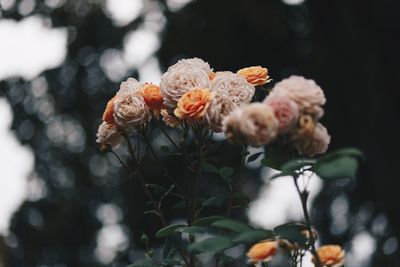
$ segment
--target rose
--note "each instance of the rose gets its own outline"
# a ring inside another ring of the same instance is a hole
[[[151,116],[148,108],[146,105],[142,96],[136,92],[126,92],[128,93],[119,94],[114,103],[114,119],[118,126],[123,128],[126,127],[131,126],[135,127],[140,126],[146,123],[150,120]]]
[[[276,254],[277,248],[277,242],[275,241],[264,241],[266,242],[261,242],[256,244],[251,247],[247,253],[247,257],[249,257],[249,263],[253,264],[255,263],[266,262],[270,261],[275,254]]]
[[[155,110],[161,110],[163,107],[163,98],[161,94],[160,87],[156,85],[152,84],[146,84],[142,87],[141,92],[141,94],[146,104],[150,109]]]
[[[191,123],[196,121],[200,121],[203,117],[207,110],[211,102],[213,95],[208,88],[194,88],[194,89],[186,93],[180,98],[174,111],[175,116],[180,119],[184,119]]]
[[[296,124],[298,120],[299,114],[299,110],[297,104],[293,101],[286,95],[281,95],[275,94],[267,97],[264,101],[264,103],[272,107],[274,111],[275,116],[279,122],[279,127],[278,132],[281,134],[286,133],[292,130]]]
[[[225,134],[226,139],[230,142],[233,143],[240,144],[244,144],[246,141],[240,130],[240,122],[242,114],[242,109],[240,108],[236,108],[227,116],[223,119],[222,124],[222,129]]]
[[[270,94],[271,96],[277,94],[284,95],[288,95],[292,100],[296,102],[298,106],[301,113],[308,114],[317,119],[323,116],[323,110],[321,106],[325,104],[326,100],[323,92],[321,88],[316,84],[314,80],[309,79],[299,76],[292,76],[279,82],[275,85]]]
[[[327,245],[320,247],[317,251],[317,252],[320,262],[323,266],[335,267],[339,267],[344,265],[344,260],[345,252],[340,246],[336,245]],[[314,264],[316,261],[315,256],[312,260]]]
[[[259,146],[267,144],[273,141],[277,134],[279,125],[279,122],[275,116],[272,108],[262,103],[253,103],[248,105],[242,106],[236,109],[228,116],[223,120],[223,129],[228,140],[235,143],[246,143],[255,146]]]
[[[240,69],[237,73],[238,74],[246,79],[248,83],[252,84],[254,86],[258,86],[263,85],[269,82],[268,69],[260,66],[252,66],[254,67],[249,67]]]
[[[206,115],[205,113],[205,118],[209,127],[215,132],[222,132],[222,123],[223,119],[231,113],[237,106],[232,100],[232,98],[226,93],[221,91],[217,91],[208,109]]]
[[[312,116],[310,115],[301,115],[299,119],[298,127],[295,133],[294,134],[294,139],[311,139],[314,134],[315,129],[316,127],[316,123]]]
[[[161,80],[160,87],[161,93],[164,99],[164,104],[168,107],[175,108],[178,101],[185,93],[191,90],[196,87],[201,88],[211,88],[211,82],[209,76],[209,74],[211,71],[207,63],[198,59],[190,59],[188,60],[181,60],[176,64],[168,68],[167,72],[162,75]]]
[[[279,122],[275,116],[272,108],[264,104],[260,103],[253,103],[242,107],[242,114],[240,122],[240,130],[247,142],[249,144],[253,146],[259,146],[268,144],[273,141],[277,134],[279,125]]]
[[[122,137],[115,125],[104,122],[99,126],[98,130],[96,142],[101,144],[104,145],[109,145],[114,148],[118,146],[122,141]]]
[[[227,71],[223,72],[217,72],[216,75],[212,81],[212,91],[223,91],[232,97],[232,101],[238,105],[245,103],[250,103],[255,92],[255,88],[247,82],[245,78],[237,74]]]
[[[170,67],[171,69],[176,68],[192,68],[190,67],[198,68],[203,70],[207,73],[212,73],[212,69],[211,69],[209,64],[203,60],[199,58],[192,58],[188,59],[182,59],[180,60],[175,64]]]
[[[128,78],[128,79],[120,84],[120,88],[118,92],[117,91],[117,96],[119,95],[128,94],[126,93],[130,94],[139,93],[139,92],[143,85],[133,78]]]
[[[295,144],[299,151],[311,157],[316,156],[314,155],[325,153],[328,148],[330,141],[331,138],[327,131],[327,130],[322,124],[318,123],[315,128],[312,136],[301,139],[295,140]]]
[[[115,96],[109,100],[107,104],[104,112],[102,118],[103,121],[110,124],[114,124],[115,122],[113,114],[114,104],[114,102],[116,98],[116,96]]]

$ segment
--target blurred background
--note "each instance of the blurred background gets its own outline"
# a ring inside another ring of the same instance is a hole
[[[163,71],[180,58],[199,57],[209,62],[215,70],[236,70],[246,66],[261,65],[269,68],[271,76],[276,82],[292,74],[298,74],[314,79],[324,90],[328,100],[323,121],[332,136],[331,149],[354,146],[362,150],[366,155],[357,180],[325,183],[313,178],[312,213],[321,244],[336,243],[344,246],[347,252],[347,267],[400,266],[400,196],[398,187],[400,135],[399,119],[400,109],[396,95],[400,82],[399,68],[400,52],[400,5],[396,0],[342,0],[330,1],[308,0],[21,0],[0,0],[0,267],[44,266],[64,267],[125,266],[144,255],[140,237],[143,232],[151,236],[161,226],[154,217],[143,214],[145,198],[138,185],[130,180],[113,157],[99,152],[95,136],[106,102],[118,89],[120,82],[128,77],[157,83]],[[286,221],[302,219],[300,205],[291,182],[282,178],[269,183],[266,172],[257,162],[249,165],[241,187],[252,199],[248,209],[234,213],[236,217],[247,218],[252,224],[269,228]],[[160,247],[162,243],[152,239],[153,246]],[[170,221],[180,219],[169,215]]]

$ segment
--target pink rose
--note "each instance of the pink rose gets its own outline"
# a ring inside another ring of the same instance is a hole
[[[290,99],[290,97],[284,94],[275,94],[267,97],[264,101],[264,103],[270,106],[274,111],[275,117],[278,119],[279,123],[278,133],[281,134],[286,133],[292,130],[295,126],[298,120],[299,116],[299,109],[296,103]]]

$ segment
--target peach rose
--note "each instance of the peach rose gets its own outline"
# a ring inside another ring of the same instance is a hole
[[[109,100],[107,104],[104,112],[102,118],[103,121],[110,124],[116,123],[115,122],[113,114],[114,103],[116,96],[115,96]]]
[[[319,255],[320,262],[323,266],[334,267],[339,267],[344,265],[344,262],[345,252],[340,246],[336,245],[327,245],[320,247],[317,251],[318,257]],[[316,259],[314,257],[313,260],[312,260],[314,264],[316,263]]]
[[[106,123],[107,122],[103,122],[99,127],[98,129],[96,142],[101,144],[104,145],[109,145],[114,148],[118,146],[119,146],[122,141],[122,137],[115,125]]]
[[[323,116],[323,110],[321,106],[325,104],[326,100],[323,92],[321,88],[316,84],[314,80],[306,79],[301,76],[291,76],[277,83],[276,83],[270,94],[270,95],[279,94],[285,94],[289,96],[292,100],[296,102],[298,106],[301,114],[302,113],[308,114],[317,119]]]
[[[260,66],[252,66],[254,67],[249,67],[240,69],[237,73],[238,74],[243,77],[246,78],[247,82],[253,85],[254,86],[258,86],[263,85],[269,82],[270,82],[268,74],[268,69]]]
[[[296,140],[295,143],[296,146],[299,151],[308,156],[313,157],[318,154],[322,154],[326,152],[328,148],[330,141],[331,138],[327,131],[327,130],[322,124],[318,123],[315,127],[314,132],[312,136],[301,139]]]
[[[190,122],[200,121],[203,117],[207,110],[211,102],[213,95],[208,88],[195,88],[194,89],[186,93],[180,98],[174,111],[175,116],[180,119],[185,119]]]
[[[249,258],[249,263],[255,264],[254,263],[266,262],[270,261],[277,251],[277,242],[275,241],[264,241],[266,242],[261,242],[256,244],[251,247],[247,253],[247,257]]]
[[[295,126],[298,120],[299,116],[299,110],[297,104],[293,101],[286,95],[280,95],[276,94],[267,97],[264,101],[264,103],[272,107],[275,115],[279,122],[279,128],[278,130],[279,134],[287,133],[292,130]]]
[[[215,77],[212,81],[212,91],[223,91],[227,93],[227,94],[231,96],[233,102],[238,105],[245,103],[250,103],[254,95],[255,91],[255,87],[247,82],[245,78],[237,74],[227,71],[222,72],[217,72]]]
[[[161,112],[162,119],[166,125],[167,125],[172,128],[174,128],[179,124],[179,120],[174,116],[168,113],[169,112],[165,109],[162,109]]]
[[[141,94],[146,104],[150,109],[155,110],[161,110],[163,107],[163,98],[161,94],[160,88],[158,85],[150,84],[146,84],[142,87],[141,92]]]

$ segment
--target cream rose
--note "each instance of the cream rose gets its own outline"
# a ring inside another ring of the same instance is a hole
[[[272,108],[262,103],[252,103],[248,105],[241,107],[242,113],[240,123],[240,130],[242,134],[245,138],[248,144],[255,146],[259,146],[268,144],[273,141],[276,136],[278,132],[279,122],[275,116]]]
[[[211,129],[215,132],[221,132],[223,127],[222,128],[222,123],[223,119],[231,113],[237,106],[232,100],[231,96],[224,92],[220,91],[216,91],[213,99],[205,115],[206,122]]]
[[[244,144],[246,141],[240,130],[240,125],[242,113],[242,109],[240,108],[236,108],[227,116],[223,119],[222,124],[222,129],[224,133],[227,140],[232,143],[239,144]]]
[[[212,71],[209,64],[203,60],[199,58],[192,58],[188,59],[182,59],[180,60],[175,64],[171,66],[172,70],[174,68],[189,67],[198,68],[203,70],[207,73],[211,73]]]
[[[235,73],[230,72],[226,71],[224,72],[217,72],[216,75],[212,81],[212,91],[223,91],[232,97],[233,102],[238,105],[245,103],[250,103],[254,95],[255,91],[255,87],[247,82],[245,78]]]
[[[142,96],[136,92],[129,92],[127,93],[119,94],[117,98],[115,99],[114,104],[114,118],[117,125],[122,128],[131,126],[134,127],[142,125],[146,123],[151,119],[151,115],[147,106],[144,101]]]
[[[281,95],[275,94],[267,97],[264,101],[264,103],[270,106],[274,111],[275,116],[279,122],[279,131],[278,129],[279,134],[283,134],[292,131],[297,123],[299,116],[299,110],[297,104],[293,101],[286,95]]]
[[[96,142],[101,144],[104,145],[109,145],[114,148],[118,146],[119,146],[122,141],[122,137],[115,125],[104,122],[99,126],[98,130]]]
[[[162,75],[160,84],[161,94],[163,95],[164,103],[167,107],[175,108],[177,103],[182,96],[187,92],[197,87],[200,88],[211,88],[211,82],[209,78],[209,73],[207,70],[210,68],[200,63],[199,59],[195,59],[191,60],[181,60],[176,64],[172,66]]]
[[[279,82],[275,85],[270,94],[271,96],[275,94],[279,94],[280,95],[285,94],[289,96],[292,100],[296,102],[298,106],[301,113],[309,114],[310,115],[317,119],[323,116],[323,110],[321,106],[325,104],[326,100],[323,92],[321,88],[316,84],[314,80],[309,79],[299,76],[292,76]]]
[[[141,89],[143,85],[133,78],[128,78],[128,79],[120,84],[120,88],[118,92],[117,93],[117,97],[118,95],[129,94],[139,94]]]

